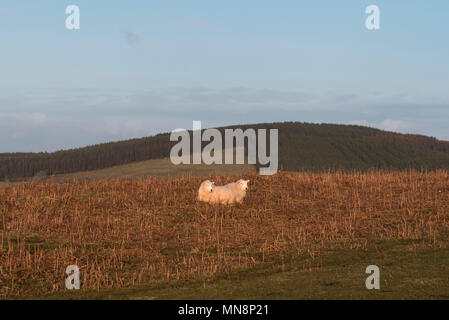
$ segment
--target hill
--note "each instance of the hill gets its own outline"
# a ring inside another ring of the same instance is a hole
[[[254,128],[279,129],[279,169],[287,171],[308,171],[347,170],[390,169],[394,170],[415,169],[449,169],[449,142],[425,136],[399,134],[366,127],[350,125],[316,124],[291,122],[236,126],[219,128],[222,132],[227,128]],[[0,153],[0,180],[18,180],[39,174],[48,175],[63,174],[103,169],[153,159],[167,158],[175,142],[170,142],[168,133],[149,137],[124,141],[106,143],[77,149],[59,151],[52,153]]]

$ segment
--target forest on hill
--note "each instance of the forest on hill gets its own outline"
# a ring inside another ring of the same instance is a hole
[[[283,122],[236,126],[219,128],[222,132],[227,128],[240,128],[244,130],[248,128],[279,129],[279,169],[287,171],[311,171],[315,172],[331,170],[354,170],[383,169],[402,170],[411,168],[420,170],[449,169],[449,142],[426,136],[399,134],[366,127],[351,125],[317,124],[294,122]],[[154,136],[123,141],[106,143],[77,149],[65,150],[49,153],[0,153],[0,180],[17,180],[28,177],[32,177],[39,173],[49,175],[102,169],[134,162],[169,157],[171,147],[177,142],[171,142],[168,134],[159,134]]]

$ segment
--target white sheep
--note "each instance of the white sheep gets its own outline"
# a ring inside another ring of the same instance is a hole
[[[250,181],[241,179],[236,182],[230,183],[226,185],[222,186],[218,186],[212,185],[212,192],[210,193],[210,197],[208,202],[212,203],[229,204],[237,203],[241,203],[246,195],[246,191],[248,190],[248,182]]]
[[[201,183],[201,184],[198,191],[198,199],[199,201],[210,202],[211,197],[212,195],[214,183],[209,180],[206,180]]]

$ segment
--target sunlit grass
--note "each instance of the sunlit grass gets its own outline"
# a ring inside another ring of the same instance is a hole
[[[250,189],[244,204],[231,207],[207,205],[196,201],[197,187],[204,178],[192,176],[130,180],[89,181],[75,180],[58,183],[50,181],[0,188],[0,293],[3,298],[38,297],[67,294],[64,284],[66,266],[73,264],[80,266],[82,290],[74,295],[81,297],[107,297],[107,292],[120,296],[141,297],[143,293],[132,289],[142,287],[159,298],[190,297],[235,297],[286,298],[365,297],[363,266],[377,263],[393,266],[383,279],[385,288],[393,284],[404,289],[388,295],[398,298],[409,289],[421,285],[434,296],[442,295],[447,287],[434,285],[443,276],[440,265],[447,255],[447,241],[443,234],[449,230],[449,174],[445,171],[425,173],[410,172],[326,173],[279,173],[274,176],[262,176],[252,173],[235,176],[208,176],[220,185],[243,177],[250,180]],[[402,275],[414,274],[414,278],[396,284],[395,271]],[[290,276],[297,287],[305,280],[303,292],[285,284]],[[427,259],[417,258],[420,254]]]

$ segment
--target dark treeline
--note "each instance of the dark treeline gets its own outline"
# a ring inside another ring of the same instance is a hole
[[[8,179],[12,180],[34,176],[39,173],[44,173],[48,175],[86,171],[100,169],[143,160],[168,157],[171,146],[175,143],[169,141],[169,136],[165,134],[151,137],[124,141],[107,143],[83,148],[60,151],[52,153],[34,153],[0,154],[0,180]]]
[[[400,170],[412,168],[417,169],[430,169],[449,168],[449,142],[438,140],[434,138],[417,135],[406,135],[387,132],[376,129],[358,126],[323,124],[313,124],[293,122],[287,122],[227,127],[231,128],[254,128],[279,129],[279,169],[293,171],[349,170],[388,169]],[[14,180],[34,176],[39,173],[44,173],[48,175],[68,173],[100,169],[123,164],[151,159],[168,157],[172,146],[176,143],[169,140],[169,134],[161,134],[152,137],[107,143],[83,148],[47,153],[8,153],[0,154],[0,180]]]

